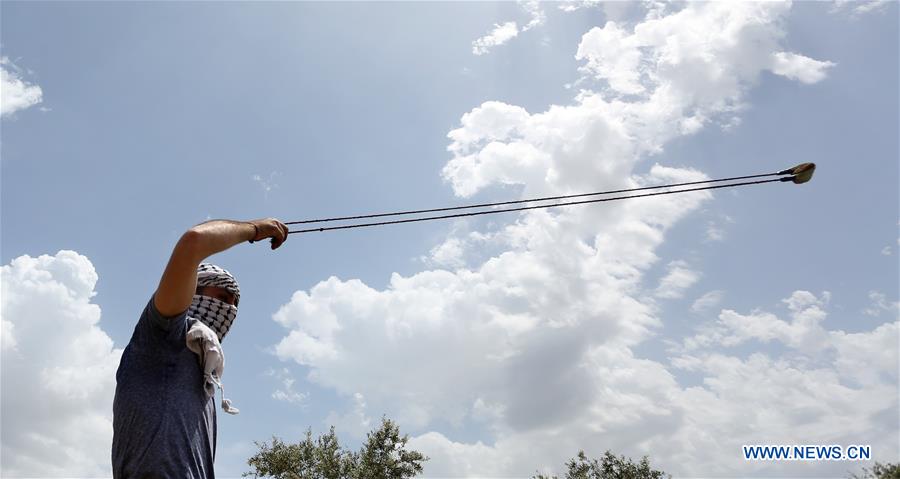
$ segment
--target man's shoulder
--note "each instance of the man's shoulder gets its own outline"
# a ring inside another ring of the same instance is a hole
[[[155,308],[152,294],[141,314],[129,344],[131,348],[141,350],[141,355],[163,355],[180,349],[185,346],[185,342],[187,327],[187,311],[173,317],[165,317]]]
[[[156,292],[151,296],[141,316],[142,320],[146,319],[149,324],[164,331],[169,331],[173,328],[183,325],[186,322],[187,310],[173,316],[164,316],[157,308],[155,302]]]

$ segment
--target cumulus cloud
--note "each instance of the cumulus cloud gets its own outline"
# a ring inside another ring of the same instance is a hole
[[[890,0],[874,0],[870,1],[861,1],[859,5],[854,8],[854,12],[858,14],[863,14],[871,12],[879,11],[885,6],[890,4]]]
[[[712,220],[707,222],[706,237],[706,241],[713,242],[723,241],[726,236],[725,225],[733,224],[734,220],[728,215],[723,215],[718,221]]]
[[[845,11],[849,11],[852,15],[857,16],[873,12],[882,11],[887,4],[888,6],[891,2],[887,0],[835,0],[833,4],[832,13],[836,13]]]
[[[704,375],[703,386],[686,388],[681,393],[692,403],[683,427],[673,440],[681,438],[706,451],[720,451],[723,456],[740,445],[760,442],[784,444],[808,442],[827,444],[854,444],[862,438],[875,449],[874,454],[884,460],[897,460],[896,443],[900,438],[894,426],[898,418],[896,395],[887,391],[896,391],[898,350],[896,341],[900,325],[897,321],[885,323],[871,331],[855,333],[826,329],[823,324],[827,314],[828,294],[817,296],[805,291],[796,291],[783,302],[788,306],[790,319],[785,320],[772,313],[761,311],[744,314],[724,309],[714,326],[686,341],[683,353],[671,360],[674,367]],[[744,357],[719,350],[749,342],[767,343],[782,346],[770,354],[754,353]],[[709,463],[693,469],[711,475],[727,473],[728,465]],[[822,465],[819,472],[837,474],[844,471]],[[769,466],[766,472],[800,470]],[[893,394],[891,400],[881,394]]]
[[[308,367],[310,382],[337,392],[353,404],[348,412],[335,414],[352,422],[386,413],[416,435],[415,444],[432,459],[426,466],[429,475],[528,475],[536,469],[557,467],[580,448],[597,446],[636,456],[652,452],[673,469],[692,472],[685,464],[721,461],[733,475],[738,454],[708,455],[702,448],[708,441],[695,424],[716,419],[695,408],[692,393],[702,396],[714,409],[730,407],[717,391],[681,387],[669,365],[636,357],[632,349],[654,335],[662,322],[654,299],[645,297],[648,270],[660,261],[657,252],[669,229],[713,197],[707,191],[590,206],[529,211],[487,231],[458,232],[432,250],[433,268],[408,275],[392,274],[386,287],[378,290],[356,279],[327,278],[306,291],[296,291],[272,318],[286,330],[275,349],[279,358]],[[783,23],[790,6],[779,3],[708,3],[690,3],[671,14],[664,6],[650,8],[644,21],[630,27],[610,22],[583,35],[578,51],[586,73],[598,88],[581,90],[569,103],[534,112],[513,104],[489,100],[462,115],[459,127],[448,132],[450,159],[440,173],[456,195],[467,198],[492,188],[511,186],[524,198],[708,179],[701,171],[651,163],[670,141],[696,132],[715,122],[734,125],[748,89],[770,67],[772,54],[782,51]],[[658,290],[667,296],[680,295],[700,275],[681,264],[670,264],[671,279]],[[488,431],[489,442],[457,442],[435,429],[445,424]],[[706,364],[699,345],[681,359],[678,367]],[[790,329],[768,341],[794,337],[804,346],[816,339]],[[798,327],[819,320],[812,310]],[[496,253],[477,254],[487,240]],[[753,397],[735,403],[754,408]],[[746,365],[747,375],[762,362]]]
[[[824,310],[825,300],[819,300],[814,294],[804,291],[797,291],[784,301],[792,312],[794,321],[788,322],[778,319],[776,315],[769,313],[759,313],[743,315],[731,310],[724,310],[720,313],[718,324],[713,328],[686,340],[685,344],[690,349],[718,344],[731,347],[752,339],[764,342],[776,340],[795,348],[813,349],[821,347],[827,338],[820,324],[826,315]]]
[[[645,92],[645,88],[641,82],[641,77],[643,73],[639,67],[643,56],[639,48],[641,44],[632,34],[615,22],[609,22],[602,28],[594,28],[584,36],[576,54],[576,60],[586,60],[586,64],[582,69],[587,72],[592,73],[599,79],[606,79],[613,90],[626,94],[633,94]]]
[[[493,30],[487,34],[473,41],[472,46],[472,51],[474,55],[483,55],[489,53],[493,47],[506,43],[520,34],[525,32],[544,23],[546,17],[538,0],[521,0],[517,3],[530,17],[529,21],[519,29],[517,22],[513,21],[506,22],[502,24],[495,24]]]
[[[594,8],[603,3],[599,0],[564,0],[558,3],[558,9],[567,12],[573,12],[581,9]],[[622,3],[620,2],[614,2],[617,3]]]
[[[276,171],[274,171],[269,174],[267,178],[263,178],[261,175],[257,174],[252,175],[251,179],[258,184],[264,193],[264,198],[268,199],[267,198],[269,193],[273,190],[278,188],[279,186],[276,181],[281,174]]]
[[[721,226],[714,222],[711,221],[707,223],[706,240],[711,242],[716,241],[723,241],[725,238],[725,233]]]
[[[755,82],[760,71],[766,70],[805,83],[815,83],[825,78],[827,69],[834,66],[833,62],[815,60],[799,54],[779,51],[779,42],[784,35],[779,20],[789,10],[789,4],[781,3],[776,6],[749,5],[736,9],[699,7],[691,5],[675,13],[667,15],[653,10],[645,20],[632,28],[611,20],[601,28],[595,27],[585,34],[576,54],[577,59],[585,61],[582,71],[587,77],[606,82],[609,93],[620,95],[668,95],[673,102],[694,102],[702,106],[708,105],[720,113],[739,110],[742,106],[739,100],[744,89]],[[688,126],[704,123],[707,119],[702,111],[691,117]],[[745,56],[740,62],[730,61],[736,56]],[[757,16],[754,21],[747,21],[749,16]]]
[[[367,433],[371,431],[373,424],[372,418],[368,414],[366,400],[364,395],[360,393],[353,393],[353,408],[344,414],[333,411],[331,411],[326,418],[325,423],[334,426],[337,431],[350,434],[354,439],[361,439],[365,437]]]
[[[521,476],[535,471],[558,472],[564,458],[583,448],[611,449],[635,456],[650,454],[655,465],[673,474],[688,476],[766,475],[785,476],[811,475],[834,476],[846,473],[846,463],[824,461],[819,463],[748,463],[739,456],[741,445],[761,443],[788,444],[871,444],[874,455],[884,461],[897,461],[898,432],[894,426],[900,417],[896,400],[899,322],[885,323],[870,331],[854,333],[821,328],[828,299],[798,290],[784,301],[789,305],[789,321],[762,310],[747,315],[734,312],[719,322],[720,337],[688,352],[684,351],[664,363],[635,358],[628,348],[603,346],[587,353],[594,403],[577,418],[557,423],[555,427],[513,433],[501,432],[492,444],[455,442],[437,431],[416,436],[410,443],[433,458],[435,469],[461,476],[505,476],[516,470]],[[777,352],[742,355],[728,348],[750,340],[782,346]],[[676,376],[682,371],[702,377],[698,385],[681,385]],[[808,349],[808,338],[814,338],[819,347]],[[746,326],[732,318],[750,318]],[[763,327],[763,323],[776,329],[774,333]]]
[[[504,44],[511,39],[517,36],[519,32],[516,22],[512,21],[501,24],[495,24],[493,30],[488,34],[473,41],[472,46],[472,52],[476,55],[483,55],[490,52],[493,47]]]
[[[877,291],[870,291],[868,297],[871,301],[870,305],[863,310],[863,313],[869,316],[878,317],[884,312],[895,312],[900,311],[900,302],[894,302],[888,301],[886,296],[884,293]]]
[[[667,273],[661,280],[655,292],[655,297],[666,299],[675,299],[683,297],[685,291],[698,281],[700,277],[699,272],[691,269],[686,262],[680,260],[669,263]]]
[[[2,405],[3,409],[2,448],[3,474],[12,477],[92,477],[109,475],[109,456],[112,434],[112,402],[115,386],[115,373],[122,350],[114,348],[112,340],[99,326],[100,308],[91,302],[98,277],[89,259],[72,251],[60,251],[56,255],[20,256],[2,267]]]
[[[529,22],[523,27],[521,31],[524,32],[541,25],[546,21],[546,16],[538,0],[520,0],[519,4],[530,17]]]
[[[583,71],[587,76],[607,82],[609,94],[626,95],[652,95],[676,108],[688,105],[703,108],[694,115],[696,121],[706,121],[708,112],[726,113],[740,109],[743,91],[755,82],[760,72],[770,67],[772,54],[780,51],[779,44],[784,35],[780,22],[790,8],[789,3],[768,4],[744,4],[736,8],[729,8],[725,5],[709,6],[692,4],[672,14],[665,13],[665,6],[649,11],[645,20],[630,28],[615,22],[607,22],[602,28],[596,27],[584,35],[576,57],[585,61]]]
[[[693,302],[691,308],[692,312],[700,313],[708,311],[714,308],[720,304],[724,297],[724,292],[720,290],[714,290],[706,293]]]
[[[4,56],[0,58],[0,116],[5,117],[11,116],[18,111],[26,109],[42,102],[43,91],[39,86],[22,79],[21,74],[21,69],[6,57]]]
[[[460,267],[464,265],[464,240],[457,237],[449,237],[443,242],[432,249],[427,257],[424,258],[425,262],[431,265],[439,267],[456,268]]]
[[[282,368],[278,370],[272,369],[266,372],[266,375],[274,377],[281,383],[281,387],[275,389],[270,397],[276,400],[300,405],[304,405],[309,394],[296,391],[292,388],[296,380],[287,368]]]
[[[822,80],[826,77],[826,70],[836,65],[835,63],[828,61],[818,61],[805,56],[787,52],[780,52],[773,54],[771,71],[776,74],[808,84],[816,83]]]

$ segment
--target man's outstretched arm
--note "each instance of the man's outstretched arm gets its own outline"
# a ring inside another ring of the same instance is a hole
[[[225,220],[213,220],[194,226],[182,235],[175,247],[161,279],[154,298],[155,307],[165,318],[178,315],[189,307],[196,290],[197,278],[197,268],[201,262],[211,255],[224,251],[240,243],[252,240],[256,241],[271,238],[271,249],[277,249],[287,238],[288,228],[281,222],[273,218],[244,222]]]

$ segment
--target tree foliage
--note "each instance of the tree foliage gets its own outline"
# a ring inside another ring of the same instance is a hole
[[[566,463],[567,471],[564,479],[666,479],[672,477],[661,471],[652,469],[646,456],[642,458],[640,462],[636,463],[632,460],[623,456],[616,457],[612,452],[606,451],[601,459],[589,459],[582,450],[575,457]],[[534,475],[532,479],[558,479],[558,476],[546,476],[542,474]]]
[[[270,477],[274,479],[402,479],[414,477],[422,471],[422,462],[429,460],[422,453],[407,449],[408,435],[401,436],[397,424],[383,417],[380,428],[368,433],[366,441],[358,452],[344,450],[340,445],[332,426],[329,432],[313,440],[311,429],[307,431],[305,439],[295,444],[288,444],[273,436],[271,444],[254,442],[259,451],[247,461],[252,471],[243,474],[244,477]]]
[[[875,465],[870,468],[866,467],[863,468],[862,475],[853,474],[849,477],[852,479],[900,479],[900,463],[896,464],[890,463],[883,464],[876,461]]]

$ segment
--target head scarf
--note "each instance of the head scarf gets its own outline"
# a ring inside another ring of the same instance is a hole
[[[197,287],[211,286],[225,289],[235,296],[235,305],[231,305],[215,298],[195,294],[186,316],[198,319],[205,324],[216,333],[220,342],[227,333],[235,320],[240,297],[238,284],[232,275],[221,267],[207,263],[202,263],[198,266],[197,275]]]

